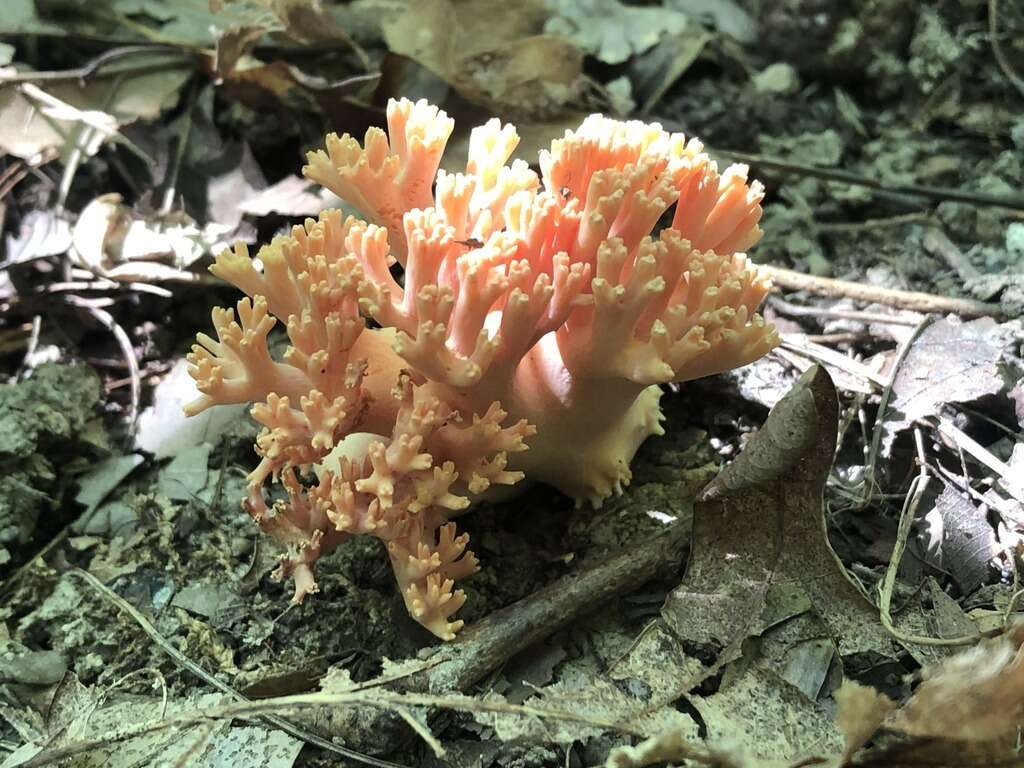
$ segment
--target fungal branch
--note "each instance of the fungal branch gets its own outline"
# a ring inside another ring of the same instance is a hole
[[[185,409],[192,415],[217,404],[253,402],[252,416],[262,425],[244,507],[261,526],[290,549],[279,570],[294,579],[296,601],[316,591],[315,562],[353,534],[382,538],[410,615],[435,634],[449,640],[463,623],[452,617],[466,597],[454,584],[479,568],[452,519],[493,486],[538,480],[596,506],[629,483],[632,456],[648,436],[661,433],[660,384],[705,376],[752,362],[778,343],[777,333],[756,312],[769,284],[741,252],[759,240],[762,188],[738,165],[719,173],[699,142],[652,125],[591,116],[539,155],[540,177],[521,160],[508,162],[519,140],[514,128],[493,120],[472,131],[465,173],[437,170],[454,122],[434,106],[402,100],[388,104],[388,132],[372,127],[363,140],[328,135],[325,150],[310,152],[304,173],[357,208],[363,219],[328,210],[259,249],[254,260],[243,245],[218,256],[211,271],[247,294],[235,308],[213,310],[216,339],[201,333],[189,359],[200,396]],[[280,321],[290,344],[279,361],[269,354],[268,335]],[[669,227],[656,227],[674,205]]]

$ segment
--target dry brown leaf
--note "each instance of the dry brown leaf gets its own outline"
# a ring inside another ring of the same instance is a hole
[[[108,194],[97,197],[82,210],[72,231],[72,257],[81,265],[96,275],[124,282],[140,281],[145,282],[171,281],[190,282],[198,276],[181,271],[209,251],[228,246],[223,240],[233,228],[212,223],[201,229],[182,212],[159,221],[144,219],[123,203],[120,194]]]
[[[45,90],[31,84],[8,83],[0,86],[0,150],[35,163],[46,151],[58,150],[64,161],[77,146],[87,156],[95,153],[103,143],[116,136],[119,127],[139,119],[152,119],[178,100],[178,94],[192,72],[179,64],[160,70],[108,79],[96,78],[83,85],[72,82],[47,84]]]
[[[542,34],[544,16],[538,11],[544,7],[537,0],[501,6],[482,0],[426,0],[411,2],[383,22],[384,37],[391,51],[414,60],[449,83],[468,100],[516,119],[554,114],[577,94],[582,70],[582,52],[566,40]]]
[[[825,369],[815,366],[803,375],[791,391],[772,410],[766,422],[735,461],[708,486],[695,510],[691,558],[684,582],[670,595],[662,614],[679,636],[695,643],[725,647],[764,630],[769,592],[804,594],[809,605],[825,621],[843,656],[866,651],[892,657],[894,644],[879,624],[876,610],[845,576],[845,571],[828,542],[823,517],[823,487],[831,465],[836,438],[838,405],[834,387]]]
[[[952,740],[1014,743],[1024,722],[1024,622],[997,638],[983,641],[976,646],[921,671],[923,680],[907,703],[888,718],[886,727],[912,736]]]
[[[834,695],[838,708],[836,722],[845,737],[845,748],[843,754],[843,761],[849,760],[876,732],[886,717],[895,708],[896,703],[879,691],[848,679]]]

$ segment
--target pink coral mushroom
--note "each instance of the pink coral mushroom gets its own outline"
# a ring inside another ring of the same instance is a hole
[[[404,100],[388,103],[388,133],[371,127],[361,145],[349,135],[326,137],[326,151],[310,152],[304,174],[359,209],[366,221],[329,210],[262,247],[254,261],[242,245],[217,257],[212,272],[247,293],[236,309],[214,309],[216,340],[201,333],[188,360],[201,396],[186,409],[191,415],[217,404],[254,401],[253,416],[264,427],[255,447],[262,460],[250,476],[245,508],[262,527],[291,548],[280,569],[295,580],[295,601],[317,590],[313,564],[351,534],[370,534],[383,539],[409,613],[436,636],[450,640],[464,622],[451,618],[466,599],[453,582],[478,570],[477,561],[451,520],[488,488],[530,478],[597,505],[630,482],[630,461],[646,437],[661,433],[660,384],[691,379],[750,363],[777,344],[777,333],[754,312],[770,286],[741,252],[759,240],[762,187],[747,182],[744,165],[720,173],[698,143],[653,125],[592,115],[539,156],[540,178],[522,161],[507,163],[519,140],[514,128],[494,120],[472,131],[465,174],[437,170],[454,122],[431,104]],[[291,345],[279,362],[270,357],[266,337],[278,320],[284,322]],[[279,479],[287,497],[268,505],[263,488],[268,478]],[[659,220],[675,205],[670,225],[653,234]]]

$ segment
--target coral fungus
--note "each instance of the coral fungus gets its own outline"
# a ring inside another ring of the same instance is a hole
[[[255,448],[262,460],[250,476],[245,508],[262,527],[291,548],[280,570],[294,578],[296,601],[317,590],[313,564],[351,534],[372,534],[384,541],[408,611],[435,635],[450,640],[463,623],[452,618],[466,598],[453,582],[477,570],[477,561],[451,520],[488,488],[529,478],[596,505],[629,482],[632,456],[647,436],[660,433],[659,384],[692,379],[750,363],[777,344],[776,332],[755,311],[769,285],[741,252],[759,240],[762,188],[737,165],[720,174],[699,143],[654,125],[590,116],[539,156],[540,177],[522,160],[507,163],[519,139],[513,127],[493,120],[472,131],[465,174],[437,170],[454,122],[428,103],[401,100],[387,106],[388,132],[371,127],[361,145],[351,136],[328,135],[325,150],[310,153],[304,173],[358,209],[365,221],[331,210],[276,238],[252,259],[243,245],[217,256],[212,272],[247,293],[236,308],[213,311],[217,340],[201,333],[188,360],[201,396],[186,408],[191,415],[217,404],[255,401],[252,414],[263,427]],[[280,319],[291,343],[280,362],[270,357],[266,337]],[[277,478],[285,492],[268,504],[264,484]],[[670,222],[656,232],[658,223],[674,204]]]

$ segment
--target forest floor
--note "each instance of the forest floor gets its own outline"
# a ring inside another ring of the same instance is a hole
[[[1024,542],[1024,5],[1007,1],[668,0],[631,7],[616,0],[534,0],[501,8],[476,0],[237,1],[175,0],[7,0],[0,29],[0,347],[7,382],[0,385],[0,765],[142,766],[569,766],[1024,765],[1017,748],[1024,707],[1021,553]],[[701,138],[719,163],[745,162],[766,187],[763,240],[749,254],[773,272],[776,286],[762,312],[782,333],[783,346],[750,367],[665,389],[666,434],[642,445],[626,492],[593,510],[540,485],[462,517],[483,570],[465,581],[467,630],[456,645],[442,645],[407,617],[380,541],[358,536],[319,562],[319,593],[294,606],[288,585],[271,577],[281,552],[240,509],[257,427],[240,405],[185,419],[180,409],[195,393],[183,360],[197,331],[209,331],[211,306],[234,304],[234,291],[205,273],[212,253],[239,239],[253,245],[337,202],[298,176],[304,155],[331,129],[360,136],[395,96],[433,100],[457,119],[444,165],[463,162],[468,129],[495,114],[518,125],[524,160],[591,111],[654,122]]]

